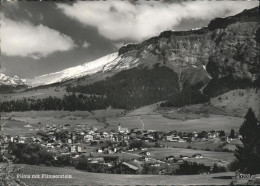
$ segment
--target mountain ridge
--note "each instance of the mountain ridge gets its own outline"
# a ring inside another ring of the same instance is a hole
[[[260,64],[259,59],[259,43],[257,35],[259,32],[259,17],[256,7],[242,12],[236,15],[223,18],[216,18],[211,21],[208,26],[198,29],[194,29],[187,31],[164,31],[158,36],[149,39],[137,44],[128,44],[120,48],[118,53],[114,53],[84,64],[57,72],[40,76],[30,79],[24,80],[24,83],[32,87],[48,85],[73,80],[85,81],[87,79],[92,79],[91,83],[105,79],[107,75],[112,76],[119,72],[137,67],[151,69],[155,66],[164,66],[170,68],[178,75],[180,88],[191,85],[198,88],[209,95],[213,94],[215,96],[226,91],[231,88],[218,86],[227,79],[232,79],[235,81],[244,81],[248,84],[252,84],[259,75]],[[218,87],[222,90],[215,94],[214,86]]]

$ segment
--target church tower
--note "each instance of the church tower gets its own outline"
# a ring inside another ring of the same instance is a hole
[[[122,131],[121,130],[121,124],[119,122],[118,128],[118,132]]]

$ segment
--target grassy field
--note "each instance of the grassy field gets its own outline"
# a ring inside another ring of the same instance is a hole
[[[76,170],[72,168],[63,168],[40,166],[28,165],[24,165],[21,174],[27,175],[42,174],[58,175],[65,174],[71,175],[73,177],[70,179],[40,179],[42,178],[34,179],[20,179],[24,182],[29,185],[91,185],[173,185],[171,184],[180,185],[228,185],[232,182],[231,178],[235,174],[231,172],[225,173],[210,174],[200,175],[178,176],[156,175],[132,175],[104,174],[92,173]]]
[[[66,94],[67,94],[65,87],[59,88],[53,87],[50,87],[46,88],[33,90],[29,90],[24,92],[20,92],[8,94],[1,94],[1,101],[19,100],[20,99],[26,98],[37,99],[41,99],[46,98],[50,96],[54,97],[61,98]]]
[[[200,131],[223,130],[226,132],[230,132],[231,128],[232,129],[238,130],[243,122],[242,118],[228,116],[218,115],[210,115],[209,118],[204,118],[188,120],[184,121],[180,120],[175,120],[166,118],[159,114],[157,115],[142,115],[141,118],[144,123],[145,129],[150,130],[154,130],[167,131],[172,130],[192,132],[193,131]],[[116,118],[109,118],[108,121],[110,124],[109,129],[117,129],[118,124],[121,123],[121,127],[136,128],[142,128],[141,122],[138,118],[140,117],[138,116],[127,115],[122,117]]]
[[[162,141],[159,143],[165,145],[169,147],[182,148],[191,148],[197,150],[205,150],[205,149],[213,151],[217,149],[218,149],[219,146],[223,144],[223,142],[204,141],[196,141],[189,143],[170,142],[168,141]]]
[[[249,108],[252,108],[256,115],[257,116],[259,116],[260,98],[260,91],[255,89],[236,89],[223,94],[210,100],[210,104],[222,110],[231,115],[242,117],[244,117],[247,112]]]
[[[212,130],[224,130],[227,134],[232,129],[238,130],[243,122],[243,118],[221,115],[209,115],[209,117],[204,117],[197,119],[182,120],[172,119],[167,118],[157,111],[157,104],[152,105],[140,108],[126,114],[124,110],[120,109],[112,109],[98,110],[90,112],[86,111],[77,111],[73,112],[65,111],[37,111],[21,112],[3,113],[2,115],[4,119],[11,118],[11,120],[20,121],[22,128],[24,128],[22,125],[25,123],[33,125],[38,124],[38,123],[51,125],[54,124],[69,124],[73,126],[79,124],[91,126],[108,131],[113,130],[117,130],[118,124],[120,123],[122,127],[128,127],[129,129],[136,128],[143,128],[142,121],[144,124],[144,128],[148,130],[152,130],[167,131],[171,130],[184,131],[190,132],[197,131],[199,132],[203,130],[209,131]],[[17,131],[19,127],[18,123],[14,123],[15,127],[13,129],[18,126]],[[109,125],[104,129],[105,123],[109,123]]]
[[[179,155],[184,155],[190,157],[188,160],[194,162],[203,163],[206,165],[213,166],[214,164],[215,163],[220,164],[224,166],[226,166],[232,161],[235,159],[234,154],[229,152],[221,152],[209,151],[199,150],[180,148],[148,148],[147,151],[151,153],[151,155],[146,157],[150,158],[162,160],[165,160],[166,157],[172,155],[177,158],[181,156]],[[138,151],[132,151],[123,153],[107,154],[97,153],[93,153],[91,154],[97,157],[112,156],[119,156],[120,160],[136,159],[142,156],[138,154],[143,151],[140,150],[136,150]],[[191,159],[191,156],[197,153],[201,154],[205,157],[200,159],[192,158]]]
[[[149,157],[155,158],[162,159],[166,157],[167,156],[173,155],[174,157],[178,157],[181,155],[185,155],[191,157],[193,154],[198,153],[202,154],[205,158],[208,158],[213,160],[211,161],[216,161],[221,160],[225,161],[230,162],[235,158],[233,154],[234,153],[225,152],[221,152],[207,151],[190,149],[178,148],[151,148],[150,147],[149,152],[151,152],[151,156]]]
[[[4,129],[6,133],[12,135],[12,136],[17,135],[35,135],[37,132],[37,130],[29,130],[29,127],[26,127],[26,125],[31,125],[32,127],[31,128],[37,127],[38,128],[44,125],[51,125],[55,124],[57,125],[62,124],[62,125],[66,124],[70,124],[72,127],[72,129],[78,125],[76,124],[83,124],[87,126],[92,126],[98,128],[103,128],[105,124],[96,121],[95,119],[91,119],[87,118],[83,119],[73,119],[63,118],[43,117],[38,117],[34,118],[28,117],[11,117],[15,120],[11,120],[1,121],[1,123],[6,122]],[[40,122],[42,124],[37,124]]]
[[[125,110],[117,109],[110,109],[108,110],[97,110],[92,112],[84,111],[77,111],[73,112],[65,111],[37,111],[21,112],[3,113],[2,116],[6,121],[5,130],[6,128],[6,133],[13,135],[33,135],[38,131],[30,130],[24,126],[28,125],[28,124],[34,127],[40,127],[43,125],[54,125],[52,124],[59,125],[70,124],[73,128],[79,124],[97,128],[97,129],[101,129],[105,126],[104,122],[106,122],[101,118],[108,117],[116,117],[121,115]]]
[[[36,135],[36,132],[38,131],[30,131],[29,128],[28,128],[24,126],[28,125],[28,123],[20,121],[8,121],[0,120],[0,124],[4,124],[5,123],[4,127],[3,127],[5,134],[6,135],[17,136],[15,135],[27,136],[31,136]]]
[[[238,130],[243,122],[243,118],[224,115],[208,114],[208,117],[198,117],[198,119],[190,119],[186,120],[178,119],[171,119],[164,117],[164,113],[159,109],[158,111],[158,104],[155,104],[143,107],[127,113],[127,114],[121,117],[112,117],[107,120],[109,123],[108,130],[116,130],[120,122],[122,127],[128,127],[129,129],[136,128],[142,128],[141,119],[144,124],[144,128],[148,130],[154,130],[167,131],[171,130],[184,131],[200,131],[204,130],[208,131],[213,130],[223,130],[229,133],[231,129]],[[175,109],[171,109],[166,112],[173,112]]]

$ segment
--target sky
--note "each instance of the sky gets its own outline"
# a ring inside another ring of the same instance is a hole
[[[1,52],[0,59],[1,67],[0,72],[10,76],[17,75],[22,78],[30,78],[41,75],[58,71],[88,62],[117,51],[122,46],[127,43],[138,43],[157,35],[166,30],[188,30],[206,26],[214,17],[224,17],[236,14],[244,10],[258,6],[258,0],[247,1],[243,0],[204,1],[206,0],[188,1],[190,0],[183,1],[179,0],[171,1],[167,0],[151,1],[125,1],[110,0],[105,1],[5,1],[2,2],[0,15],[1,19],[0,37],[1,41]]]

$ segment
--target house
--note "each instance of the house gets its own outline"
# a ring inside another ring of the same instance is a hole
[[[88,134],[84,136],[84,139],[87,141],[93,141],[93,139],[94,139],[92,135]]]
[[[230,143],[229,137],[225,136],[221,136],[223,137],[220,137],[220,139],[222,142],[226,142]]]
[[[48,148],[54,148],[54,146],[50,143],[49,143],[45,146]]]
[[[182,159],[177,159],[176,162],[177,164],[181,164],[184,163],[184,160]]]
[[[82,152],[82,147],[81,146],[77,146],[77,150],[76,148],[77,152],[81,153],[79,152]]]
[[[204,156],[198,153],[195,154],[191,156],[194,158],[204,158]]]
[[[97,149],[98,154],[99,153],[102,153],[104,151],[101,149]]]
[[[173,143],[174,142],[178,142],[180,139],[180,137],[178,136],[176,136],[172,138]]]
[[[197,138],[198,136],[198,134],[195,130],[192,134],[194,138]]]
[[[71,144],[72,143],[72,139],[68,139],[68,144]]]
[[[173,140],[173,136],[171,135],[166,135],[165,138],[166,141],[172,141]]]
[[[19,137],[18,142],[19,143],[25,143],[26,137]]]
[[[139,169],[137,166],[124,162],[123,162],[121,163],[120,163],[117,165],[111,168],[110,171],[111,173],[120,174],[137,174]]]
[[[152,154],[150,152],[146,151],[139,153],[139,155],[145,155],[150,156]]]
[[[91,130],[87,133],[90,135],[96,134],[95,133],[95,132]]]
[[[171,155],[171,156],[166,157],[165,159],[168,161],[173,161],[174,160],[174,156]]]
[[[151,167],[160,167],[162,165],[158,163],[154,163],[156,164],[151,164]]]
[[[208,137],[209,139],[213,139],[217,137],[217,133],[216,135],[215,131],[212,131],[208,133]]]
[[[184,142],[188,142],[185,140],[180,138],[178,141],[178,142],[183,143]]]
[[[141,161],[148,161],[149,159],[147,157],[143,156],[138,159]]]
[[[71,147],[70,145],[70,151],[71,153],[75,153],[76,151],[76,146],[72,145]]]
[[[180,158],[184,160],[190,158],[186,155],[180,155]]]

